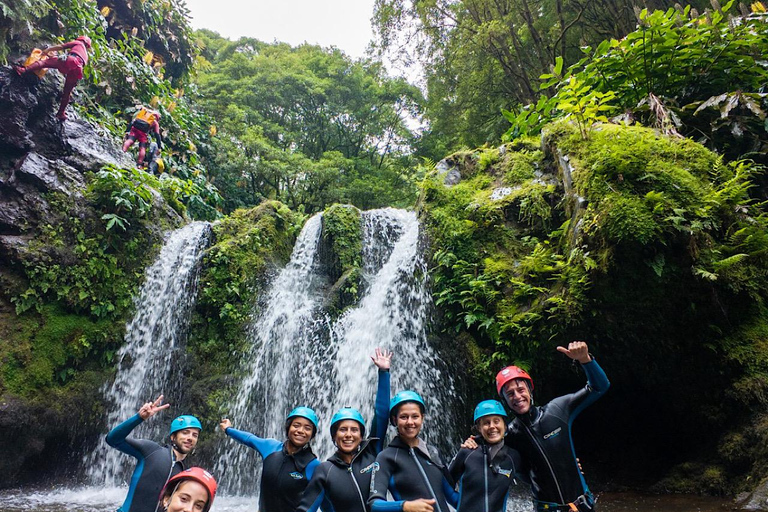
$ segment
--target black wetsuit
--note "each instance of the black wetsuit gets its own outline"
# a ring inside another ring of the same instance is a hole
[[[226,434],[237,441],[258,451],[263,458],[263,464],[260,489],[259,512],[294,512],[299,504],[301,497],[319,462],[308,444],[293,454],[288,454],[285,448],[285,443],[274,439],[260,438],[250,433],[227,427]]]
[[[177,461],[171,447],[161,445],[155,442],[147,440],[127,438],[131,431],[144,421],[137,414],[109,431],[105,441],[111,446],[137,459],[137,465],[132,475],[128,493],[124,503],[117,512],[155,512],[159,501],[160,492],[170,477],[185,469],[182,461]]]
[[[388,370],[378,370],[378,383],[372,432],[376,437],[363,440],[351,463],[347,464],[339,455],[338,451],[318,466],[302,498],[298,512],[315,512],[322,503],[322,512],[367,512],[367,503],[369,495],[371,478],[376,457],[383,449],[383,439],[386,434],[390,387],[390,375]]]
[[[506,443],[519,451],[528,465],[533,494],[538,510],[555,510],[575,501],[582,495],[589,502],[584,509],[588,509],[595,502],[577,463],[572,439],[571,428],[573,421],[582,410],[595,401],[606,392],[610,384],[605,374],[596,361],[592,361],[582,365],[587,375],[587,385],[576,393],[559,397],[540,407],[531,407],[530,411],[524,415],[518,416],[510,423]]]
[[[520,454],[500,441],[498,445],[492,446],[481,440],[479,449],[472,449],[462,448],[450,464],[449,469],[453,479],[459,483],[459,504],[456,512],[501,512],[505,510],[508,492],[516,474],[522,470],[522,463]]]
[[[456,508],[458,495],[453,488],[454,483],[446,467],[442,464],[438,455],[422,440],[417,448],[411,448],[398,436],[377,456],[372,476],[369,503],[372,512],[380,512],[403,511],[403,502],[419,499],[435,499],[434,512],[449,512],[448,503]],[[387,501],[387,489],[391,493],[396,501]]]

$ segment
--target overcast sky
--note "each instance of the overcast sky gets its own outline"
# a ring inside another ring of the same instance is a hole
[[[372,37],[371,20],[374,0],[186,0],[194,29],[203,28],[211,29],[230,39],[236,39],[242,36],[253,37],[266,42],[283,41],[295,45],[307,42],[325,47],[336,46],[352,57],[362,57]]]

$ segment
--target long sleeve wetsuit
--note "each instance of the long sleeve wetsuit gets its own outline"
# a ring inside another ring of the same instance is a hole
[[[533,407],[526,414],[517,416],[509,425],[506,443],[520,451],[529,468],[529,472],[534,498],[539,509],[572,503],[582,496],[589,500],[593,499],[577,463],[572,439],[571,426],[577,415],[606,392],[610,384],[605,374],[596,361],[592,361],[582,365],[587,375],[587,385],[576,393],[559,397],[540,407]]]
[[[492,446],[481,440],[479,449],[472,449],[462,448],[450,464],[449,470],[453,479],[459,483],[459,504],[456,512],[503,512],[506,508],[507,496],[516,474],[522,470],[522,463],[520,454],[515,450],[505,445],[500,441],[497,445]]]
[[[378,386],[375,405],[375,413],[371,431],[374,436],[363,441],[349,465],[343,461],[337,452],[326,461],[321,463],[316,470],[303,496],[297,512],[314,512],[322,504],[323,512],[367,512],[367,504],[370,488],[370,484],[376,457],[382,451],[387,429],[387,420],[390,390],[390,371],[378,370]]]
[[[281,442],[275,439],[261,438],[250,433],[230,428],[225,429],[226,434],[241,443],[258,451],[263,459],[263,464],[260,489],[259,512],[295,512],[302,495],[319,462],[308,444],[293,454],[288,454],[285,448],[285,442]]]
[[[447,469],[442,463],[438,455],[421,440],[418,447],[412,448],[398,436],[377,457],[374,466],[368,503],[372,512],[387,512],[402,511],[404,502],[419,499],[435,499],[434,512],[449,512],[448,504],[456,508],[458,495],[453,488],[454,483]],[[395,501],[387,501],[387,490],[394,496]]]
[[[185,469],[182,461],[177,461],[171,447],[161,445],[152,441],[126,437],[144,420],[137,414],[109,431],[105,441],[111,446],[137,459],[137,464],[132,475],[128,493],[124,503],[117,512],[155,512],[158,504],[160,492],[169,478]]]

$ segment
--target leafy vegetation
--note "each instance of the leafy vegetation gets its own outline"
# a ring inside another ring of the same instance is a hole
[[[388,79],[380,63],[366,61],[353,61],[338,50],[326,50],[309,44],[293,48],[285,44],[268,44],[245,37],[234,43],[202,30],[198,35],[203,48],[198,82],[205,106],[215,119],[219,134],[210,155],[216,183],[227,199],[227,209],[257,204],[265,198],[278,199],[292,208],[314,213],[335,202],[351,203],[363,209],[392,204],[409,205],[415,196],[415,188],[409,172],[411,146],[416,138],[404,121],[418,113],[419,91],[402,80]]]

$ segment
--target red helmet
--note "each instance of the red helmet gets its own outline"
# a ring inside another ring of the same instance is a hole
[[[162,491],[160,497],[161,501],[165,497],[167,489],[172,494],[180,483],[186,480],[193,480],[199,483],[205,487],[209,496],[209,500],[204,508],[204,512],[208,512],[213,502],[217,488],[217,482],[211,474],[205,470],[199,467],[192,467],[177,474],[169,479]]]
[[[84,35],[76,37],[78,38],[75,39],[84,43],[87,48],[91,48],[92,44],[90,37]]]
[[[524,379],[528,381],[532,392],[534,387],[533,381],[529,374],[524,370],[516,366],[508,366],[501,370],[496,377],[496,385],[498,394],[503,397],[502,390],[505,384],[516,379]]]

